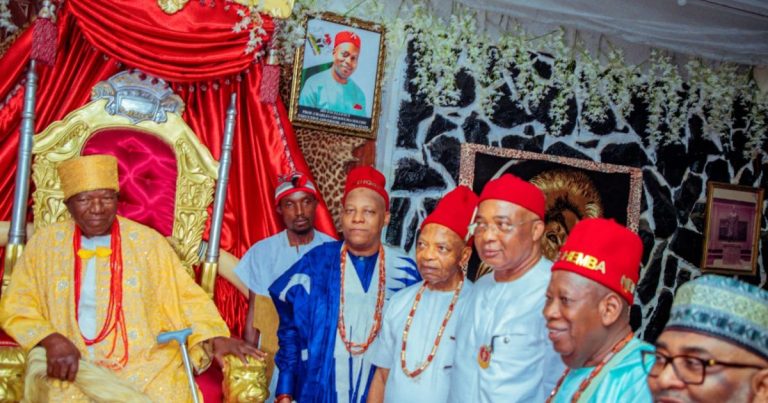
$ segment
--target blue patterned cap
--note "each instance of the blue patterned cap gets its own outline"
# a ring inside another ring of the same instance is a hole
[[[714,275],[705,275],[682,285],[678,290],[673,303],[669,321],[664,329],[675,329],[690,330],[714,336],[742,347],[768,360],[768,291],[732,278]]]

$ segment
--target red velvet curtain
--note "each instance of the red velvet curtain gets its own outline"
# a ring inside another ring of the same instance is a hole
[[[221,244],[222,248],[240,257],[254,243],[283,229],[273,207],[273,193],[278,173],[289,172],[292,163],[299,172],[310,173],[300,152],[284,106],[279,102],[275,105],[261,103],[258,97],[262,65],[254,64],[252,56],[244,54],[249,32],[234,33],[232,28],[239,19],[235,5],[225,6],[219,2],[215,7],[191,0],[182,11],[170,16],[160,10],[155,0],[131,1],[67,0],[58,13],[59,42],[55,67],[39,67],[35,132],[39,132],[52,123],[88,102],[91,87],[126,68],[135,68],[168,81],[187,105],[183,117],[215,157],[219,160],[226,112],[231,92],[237,93],[237,121]],[[17,40],[0,61],[0,129],[0,219],[10,219],[23,95],[23,82],[32,40],[32,30],[27,31]],[[216,303],[235,334],[241,331],[248,302],[225,281],[216,281]],[[331,217],[321,200],[317,221],[318,229],[335,235]],[[274,24],[265,16],[264,28],[271,34]]]

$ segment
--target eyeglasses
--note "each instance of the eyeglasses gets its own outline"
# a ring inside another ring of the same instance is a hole
[[[684,355],[669,356],[660,352],[646,351],[642,351],[642,358],[643,367],[648,375],[652,377],[658,377],[670,362],[676,375],[683,383],[691,385],[699,385],[703,383],[705,379],[706,373],[708,367],[717,366],[736,368],[766,369],[757,365],[724,362],[712,359],[702,359],[694,356]]]
[[[501,222],[497,223],[477,222],[470,224],[468,228],[470,233],[476,235],[480,235],[492,228],[497,232],[504,234],[509,234],[513,232],[518,228],[525,224],[540,220],[538,218],[529,220],[523,221],[517,223]]]

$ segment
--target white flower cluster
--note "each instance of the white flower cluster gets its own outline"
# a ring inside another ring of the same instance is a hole
[[[476,32],[472,16],[452,16],[447,25],[427,12],[414,13],[408,24],[410,37],[416,45],[415,61],[416,75],[413,81],[430,103],[443,104],[457,96],[455,73],[462,69],[470,73],[477,84],[476,94],[484,112],[490,115],[504,85],[508,85],[512,100],[529,113],[554,92],[548,111],[552,132],[558,134],[568,122],[569,103],[575,102],[581,123],[605,121],[610,110],[621,125],[633,110],[632,98],[647,105],[648,121],[645,130],[652,145],[680,142],[686,131],[687,122],[695,112],[704,117],[704,134],[713,137],[729,137],[739,129],[745,133],[748,145],[744,151],[746,157],[754,157],[761,152],[761,146],[768,136],[768,96],[759,91],[744,67],[728,64],[712,68],[695,59],[684,66],[689,78],[685,82],[679,70],[663,52],[653,50],[644,72],[637,66],[627,64],[620,50],[610,49],[605,64],[585,50],[577,51],[582,45],[567,46],[562,29],[540,37],[533,37],[519,28],[501,37],[493,44],[484,36]],[[739,104],[748,110],[747,127],[734,127],[734,108]],[[539,62],[549,66],[552,74],[543,78],[533,66]]]
[[[12,16],[8,7],[10,0],[0,0],[0,28],[8,33],[12,33],[17,32],[18,28],[12,21]]]
[[[688,108],[681,95],[684,90],[682,78],[677,69],[671,62],[671,58],[653,49],[651,56],[650,64],[644,81],[637,94],[648,103],[648,124],[645,130],[649,133],[652,144],[658,144],[679,141],[681,130],[685,127],[688,120]]]
[[[249,39],[246,45],[245,54],[253,54],[254,59],[259,59],[266,53],[263,44],[263,38],[267,33],[263,26],[263,20],[260,11],[259,6],[251,6],[247,11],[242,8],[237,9],[237,13],[242,19],[234,25],[233,32],[241,32],[248,29],[249,35]]]

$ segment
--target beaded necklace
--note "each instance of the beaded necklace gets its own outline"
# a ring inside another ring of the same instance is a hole
[[[400,358],[401,368],[407,377],[414,378],[420,375],[430,365],[434,358],[447,324],[451,317],[463,285],[464,280],[463,275],[455,290],[451,301],[438,332],[431,350],[425,361],[417,368],[413,371],[407,370],[406,357],[406,348],[409,331],[418,305],[427,287],[426,281],[422,284],[417,293],[411,309],[408,315],[403,333]]]
[[[345,296],[345,279],[347,248],[347,244],[345,243],[341,247],[340,266],[340,276],[341,280],[340,295],[340,304],[337,328],[342,341],[350,354],[355,355],[359,355],[365,353],[378,334],[381,326],[382,312],[384,303],[385,283],[386,276],[385,269],[385,259],[383,246],[379,245],[379,273],[377,298],[374,316],[374,322],[369,333],[367,340],[363,343],[357,343],[347,340],[346,330],[344,318]]]
[[[124,313],[122,308],[123,292],[122,284],[123,272],[123,266],[121,248],[121,239],[118,219],[112,224],[110,245],[112,252],[110,256],[110,295],[104,323],[96,338],[90,339],[81,334],[86,346],[94,345],[106,339],[110,334],[114,333],[111,349],[105,358],[111,358],[116,351],[118,336],[122,340],[123,348],[123,354],[119,361],[111,367],[118,369],[124,367],[128,360],[128,344]],[[79,306],[82,283],[82,259],[78,257],[78,252],[81,248],[81,240],[82,232],[76,225],[73,237],[73,246],[75,259],[74,270],[74,297],[76,319],[79,323]]]
[[[614,345],[611,350],[595,368],[585,380],[580,384],[579,388],[572,397],[571,402],[576,403],[584,392],[589,386],[591,382],[600,372],[610,359],[628,343],[634,337],[634,333],[631,330],[625,337]],[[545,403],[550,403],[558,392],[564,380],[570,372],[570,368],[566,369]]]

